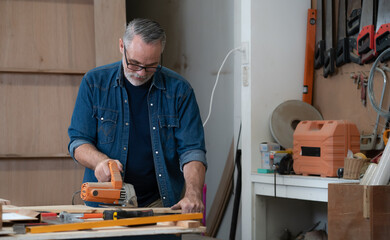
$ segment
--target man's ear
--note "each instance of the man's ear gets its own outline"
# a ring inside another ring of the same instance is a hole
[[[123,53],[124,45],[123,41],[120,37],[119,42],[119,49],[121,53],[121,54],[125,54]]]

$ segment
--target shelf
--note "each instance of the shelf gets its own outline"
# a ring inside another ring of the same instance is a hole
[[[326,178],[314,176],[290,175],[282,175],[276,174],[276,197],[288,198],[295,199],[315,201],[324,202],[328,202],[328,183],[358,183],[358,180],[350,180],[335,178]],[[265,174],[251,173],[251,181],[254,185],[254,192],[256,195],[267,196],[275,196],[275,183],[274,174]]]

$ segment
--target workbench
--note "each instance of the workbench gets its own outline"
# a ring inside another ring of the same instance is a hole
[[[133,226],[132,227],[122,226],[107,227],[101,228],[96,228],[85,230],[61,232],[43,233],[38,233],[14,234],[12,228],[13,227],[4,227],[0,232],[0,240],[13,239],[70,239],[107,238],[126,237],[126,239],[147,239],[171,239],[176,236],[177,239],[181,239],[181,234],[195,233],[198,234],[206,232],[206,227],[202,226],[191,228],[193,227],[183,227],[177,226],[171,223],[158,223],[155,225]],[[41,206],[18,207],[7,205],[3,205],[3,212],[18,210],[27,211],[47,211],[59,213],[59,212],[66,211],[70,213],[93,213],[102,212],[111,208],[93,208],[82,205]],[[173,211],[168,208],[153,208],[153,210],[156,214],[161,213],[170,213]],[[137,210],[146,210],[144,207]]]
[[[263,239],[276,238],[283,228],[288,226],[290,230],[295,229],[305,229],[312,226],[313,222],[321,221],[321,227],[327,224],[328,183],[356,183],[360,181],[356,180],[350,180],[339,178],[312,176],[293,175],[267,174],[252,173],[250,178],[253,185],[254,199],[254,203],[252,209],[254,216],[253,225],[256,226],[255,233],[256,239]]]

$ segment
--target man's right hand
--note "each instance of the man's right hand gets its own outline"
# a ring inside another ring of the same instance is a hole
[[[94,171],[95,172],[95,176],[99,182],[109,182],[111,179],[111,175],[108,163],[110,160],[115,161],[118,166],[119,171],[123,172],[123,167],[119,160],[109,159],[105,159],[97,164]]]

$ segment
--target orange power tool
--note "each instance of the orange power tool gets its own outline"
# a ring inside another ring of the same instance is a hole
[[[138,207],[136,194],[135,193],[134,186],[131,184],[123,183],[121,175],[117,165],[115,161],[112,160],[108,163],[111,175],[111,182],[87,182],[82,184],[81,188],[81,192],[80,196],[84,201],[99,202],[107,204],[111,204],[120,205],[124,207]]]

